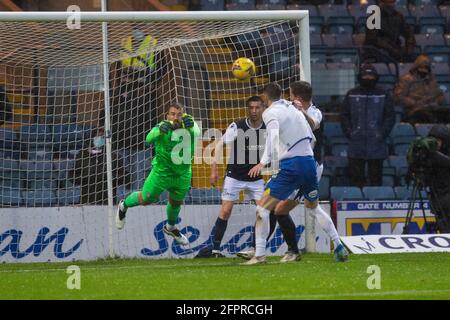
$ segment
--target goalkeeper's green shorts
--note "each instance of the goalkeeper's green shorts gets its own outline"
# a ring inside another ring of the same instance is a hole
[[[143,187],[142,192],[146,201],[153,203],[158,201],[162,193],[167,190],[171,199],[177,201],[182,201],[186,196],[189,190],[191,185],[192,171],[190,170],[186,172],[186,174],[179,176],[165,175],[159,174],[156,170],[152,170],[149,175],[146,179]]]

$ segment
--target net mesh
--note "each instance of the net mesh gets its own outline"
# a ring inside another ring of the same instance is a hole
[[[106,154],[101,137],[111,137],[114,205],[127,196],[130,192],[140,190],[151,169],[153,149],[145,144],[145,135],[163,118],[166,106],[173,102],[182,103],[202,128],[202,137],[194,159],[192,188],[184,204],[220,204],[221,187],[212,189],[209,179],[211,170],[205,149],[212,141],[211,128],[223,133],[229,123],[246,116],[245,100],[259,93],[265,84],[275,80],[287,90],[289,82],[300,80],[298,41],[298,25],[296,21],[223,21],[219,22],[192,22],[108,23],[110,110],[111,131],[104,133],[105,120],[102,43],[102,23],[82,23],[80,30],[69,30],[64,23],[24,23],[0,22],[2,37],[0,49],[0,103],[3,108],[0,130],[0,207],[34,207],[88,205],[104,205],[108,204]],[[256,75],[245,81],[237,80],[231,73],[231,64],[239,57],[249,57],[258,66]],[[209,213],[202,223],[213,227],[217,215]],[[225,163],[219,166],[218,186],[222,186]],[[159,204],[167,203],[167,193],[163,193]],[[158,210],[164,217],[165,207],[161,206]]]

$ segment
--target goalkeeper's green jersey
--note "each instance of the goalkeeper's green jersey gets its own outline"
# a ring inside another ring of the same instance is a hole
[[[146,138],[147,143],[156,145],[155,146],[156,155],[152,162],[152,171],[156,171],[158,174],[166,176],[181,176],[191,172],[192,168],[192,160],[194,156],[197,141],[200,134],[200,129],[194,121],[194,127],[187,129],[182,129],[174,131],[170,131],[165,134],[160,132],[159,126],[153,128],[148,134]],[[183,150],[189,150],[191,153],[184,157]],[[185,137],[189,139],[189,141],[182,141]]]

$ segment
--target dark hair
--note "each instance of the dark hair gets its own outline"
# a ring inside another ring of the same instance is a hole
[[[275,101],[280,99],[282,94],[282,90],[280,86],[280,85],[275,82],[271,83],[270,83],[265,86],[263,92],[270,100]]]
[[[305,81],[298,81],[291,84],[290,87],[291,90],[293,95],[300,98],[305,101],[311,101],[312,97],[312,89],[311,84]]]
[[[263,101],[261,97],[259,96],[253,96],[248,99],[247,98],[246,105],[248,108],[251,102],[258,102],[262,104],[263,104]]]
[[[171,107],[172,108],[177,108],[175,109],[183,111],[184,109],[184,108],[180,103],[176,102],[174,103],[172,103],[167,106],[165,114],[166,113],[167,115]]]

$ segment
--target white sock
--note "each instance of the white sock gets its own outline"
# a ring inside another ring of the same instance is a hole
[[[331,239],[333,241],[335,248],[341,243],[338,233],[336,229],[330,216],[318,205],[315,209],[311,209],[307,208],[307,214],[310,213],[314,214],[318,222],[321,227]]]
[[[270,210],[257,206],[256,210],[257,216],[256,215],[255,234],[255,256],[259,257],[261,256],[265,256],[266,252],[266,246],[267,238],[269,234],[270,230],[269,220]]]
[[[175,229],[175,226],[171,225],[167,223],[166,225],[166,229],[170,231],[171,231]]]

